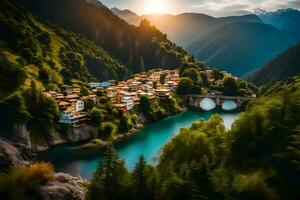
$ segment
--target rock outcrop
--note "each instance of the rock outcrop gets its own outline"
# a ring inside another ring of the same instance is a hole
[[[86,189],[84,186],[86,180],[76,177],[74,177],[68,174],[60,173],[55,173],[53,180],[48,181],[45,185],[41,186],[40,191],[41,196],[46,200],[83,200],[85,197]],[[4,170],[5,172],[11,166],[21,167],[30,165],[32,163],[33,157],[29,149],[23,144],[16,143],[12,141],[2,138],[0,138],[0,171]]]
[[[20,147],[18,148],[12,145],[11,143],[0,138],[0,170],[9,166],[25,166],[29,164],[31,163],[25,159],[28,157],[27,153],[25,149]],[[22,149],[21,151],[19,150]]]
[[[98,132],[99,128],[96,126],[91,125],[87,125],[79,128],[70,128],[67,133],[67,137],[68,141],[73,142],[83,141],[84,140],[96,138],[98,136]]]
[[[59,200],[84,200],[85,198],[86,188],[84,187],[85,181],[81,179],[67,174],[62,173],[59,173],[55,174],[55,179],[54,179],[50,181],[45,185],[41,187],[40,191],[43,197],[43,199],[48,200],[54,200],[52,199]]]

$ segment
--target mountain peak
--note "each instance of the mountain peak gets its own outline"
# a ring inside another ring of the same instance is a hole
[[[104,4],[103,4],[98,0],[85,0],[88,2],[100,7],[105,7]]]
[[[119,15],[117,14],[128,15],[133,15],[137,16],[137,14],[130,10],[126,9],[123,10],[116,7],[112,7],[114,8],[111,8],[111,11],[116,14]]]

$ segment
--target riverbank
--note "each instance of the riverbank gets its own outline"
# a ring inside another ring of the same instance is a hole
[[[133,169],[140,155],[144,155],[147,163],[155,165],[158,161],[154,159],[159,157],[161,148],[177,134],[181,128],[185,128],[190,127],[192,123],[199,121],[201,119],[207,120],[214,114],[220,114],[224,121],[225,126],[229,129],[239,113],[235,112],[231,113],[214,111],[206,112],[202,112],[198,110],[187,110],[176,115],[168,117],[162,120],[146,125],[141,129],[125,139],[125,137],[114,144],[121,157],[125,162],[126,165],[129,170]],[[99,161],[104,159],[103,148],[90,148],[86,146],[88,148],[77,148],[84,144],[66,144],[54,147],[41,154],[38,160],[43,161],[50,162],[54,164],[57,171],[69,173],[75,176],[80,176],[88,180],[92,177],[92,175],[98,166]]]

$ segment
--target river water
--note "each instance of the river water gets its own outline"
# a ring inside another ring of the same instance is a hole
[[[223,112],[209,111],[205,112],[193,110],[188,110],[147,126],[131,137],[119,143],[116,147],[122,159],[124,159],[127,167],[130,171],[133,169],[140,155],[144,155],[146,161],[150,164],[156,164],[158,159],[161,148],[173,137],[177,134],[181,128],[189,127],[192,123],[197,121],[202,118],[209,119],[213,114],[217,113],[222,116],[226,128],[229,129],[239,113],[235,112]],[[80,176],[89,180],[96,169],[100,160],[103,158],[103,150],[80,150],[76,149],[76,145],[60,145],[49,150],[41,155],[40,160],[51,162],[55,167],[56,171],[69,173],[75,176]]]

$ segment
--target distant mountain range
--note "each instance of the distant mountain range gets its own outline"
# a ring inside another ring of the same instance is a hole
[[[215,18],[207,15],[194,13],[186,13],[178,15],[173,15],[157,14],[153,15],[139,16],[130,11],[113,8],[112,11],[117,15],[132,24],[137,25],[141,19],[146,18],[152,23],[169,36],[169,38],[183,47],[197,58],[216,68],[230,72],[240,77],[248,72],[258,68],[279,54],[283,52],[289,47],[299,41],[300,35],[298,32],[300,22],[299,18],[300,14],[299,10],[288,9],[275,12],[264,12],[261,10],[256,10],[254,14],[249,15]]]
[[[288,8],[290,9],[281,9],[274,12],[269,12],[262,10],[257,9],[254,13],[260,17],[263,21],[264,23],[269,24],[274,26],[279,30],[281,31],[289,37],[291,37],[293,40],[298,41],[300,40],[300,11],[294,9]]]
[[[271,84],[279,80],[283,80],[289,77],[294,77],[292,76],[300,75],[300,43],[298,43],[298,44],[290,48],[286,51],[268,63],[258,70],[255,71],[246,76],[246,79],[251,82],[255,83],[257,85],[262,85]]]

